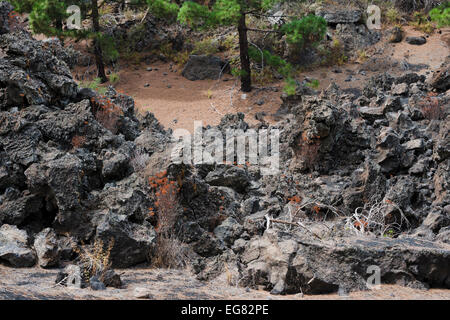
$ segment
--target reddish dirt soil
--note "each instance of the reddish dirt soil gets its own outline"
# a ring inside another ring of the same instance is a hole
[[[268,110],[276,110],[281,105],[280,92],[259,91],[255,90],[247,95],[247,99],[243,99],[242,94],[239,90],[239,83],[229,75],[225,75],[221,80],[211,80],[191,81],[186,79],[177,72],[170,72],[168,64],[160,63],[151,64],[153,71],[146,71],[146,66],[141,66],[139,70],[133,70],[125,69],[119,72],[120,82],[116,87],[118,91],[128,94],[134,98],[139,112],[151,111],[165,127],[186,129],[192,132],[194,127],[194,121],[202,121],[203,125],[217,125],[225,114],[229,113],[244,112],[249,122],[257,122],[253,115],[257,112]],[[262,107],[256,105],[256,100],[264,98],[264,103]],[[279,91],[280,84],[275,85]],[[148,87],[144,87],[146,83],[151,85]]]
[[[257,89],[246,95],[246,99],[242,99],[242,94],[239,90],[239,81],[226,74],[221,80],[188,81],[181,74],[181,69],[174,67],[178,72],[171,72],[168,63],[159,62],[151,65],[153,71],[146,71],[148,66],[143,64],[138,67],[128,67],[119,71],[120,80],[116,87],[119,92],[123,92],[134,97],[139,111],[152,111],[166,128],[183,128],[192,132],[194,125],[194,121],[202,121],[203,125],[215,125],[219,123],[222,116],[227,113],[243,112],[246,116],[246,121],[250,123],[256,123],[255,114],[263,111],[266,115],[265,120],[271,122],[277,118],[273,116],[281,105],[282,82],[269,83],[263,88]],[[428,38],[426,44],[422,46],[414,46],[404,42],[397,44],[390,44],[382,42],[367,50],[368,61],[354,61],[338,68],[343,73],[334,73],[331,68],[324,67],[313,71],[305,72],[297,77],[300,81],[307,77],[320,80],[319,90],[325,89],[334,81],[343,89],[356,88],[361,89],[369,78],[375,74],[386,72],[393,74],[398,74],[405,72],[399,68],[395,69],[391,67],[392,62],[406,61],[412,65],[426,64],[432,69],[438,68],[449,54],[448,40],[450,33],[450,28],[442,29],[442,34],[435,33]],[[405,37],[421,35],[421,33],[410,27],[404,27]],[[382,58],[384,63],[373,66],[369,65],[372,57]],[[361,68],[368,69],[365,75],[357,74]],[[428,69],[422,69],[418,73],[425,73]],[[351,81],[346,81],[349,75],[353,76]],[[261,100],[265,102],[260,106],[256,104]],[[150,87],[143,87],[148,83]]]

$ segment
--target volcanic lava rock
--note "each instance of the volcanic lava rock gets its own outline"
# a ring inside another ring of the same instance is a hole
[[[189,58],[187,63],[182,71],[182,75],[186,78],[192,81],[199,80],[211,79],[215,80],[222,76],[224,73],[228,73],[230,69],[228,62],[225,61],[216,56],[196,55],[191,55]]]
[[[7,224],[3,224],[0,228],[0,262],[6,262],[13,267],[29,267],[33,266],[36,262],[36,256],[32,249],[28,245],[29,238],[25,230],[19,230],[16,226],[12,226]]]

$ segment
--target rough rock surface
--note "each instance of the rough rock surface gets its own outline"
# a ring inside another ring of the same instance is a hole
[[[321,7],[316,10],[315,14],[324,18],[328,23],[333,24],[338,24],[342,23],[346,24],[351,23],[357,23],[362,17],[362,11],[356,8],[339,8],[331,6],[332,7]]]
[[[84,241],[96,236],[108,242],[108,236],[120,238],[112,251],[113,263],[124,267],[147,261],[147,255],[154,240],[154,232],[146,214],[153,201],[147,196],[150,192],[143,176],[137,176],[131,163],[133,155],[139,149],[150,155],[164,147],[169,140],[168,136],[152,115],[148,114],[139,121],[134,114],[134,104],[133,99],[110,90],[107,98],[98,97],[95,93],[78,88],[61,53],[51,49],[47,44],[35,40],[25,32],[3,34],[0,38],[0,46],[6,55],[0,59],[0,144],[1,182],[0,223],[16,225],[26,230],[33,238],[40,265],[44,267],[56,266],[59,261],[58,243],[66,233]],[[115,107],[114,130],[100,116],[106,102]],[[31,265],[34,257],[23,264]],[[118,226],[110,221],[121,221]]]
[[[140,18],[136,20],[130,19],[123,19],[123,16],[114,17],[114,15],[109,15],[113,20],[112,27],[108,29],[108,34],[117,42],[127,47],[131,52],[135,51],[140,52],[147,50],[157,49],[164,44],[170,43],[175,50],[180,50],[184,43],[184,39],[181,31],[177,27],[175,30],[171,29],[164,25],[159,24],[157,19],[148,14],[143,22]],[[159,57],[163,59],[166,57]]]
[[[336,26],[336,30],[334,32],[335,37],[343,44],[345,52],[353,54],[357,51],[377,43],[381,40],[381,33],[376,30],[369,30],[366,25],[362,24],[344,23],[340,23]]]
[[[26,231],[20,230],[15,226],[4,224],[0,227],[0,261],[6,262],[13,267],[30,267],[34,265],[36,261],[36,256],[32,249],[28,245],[29,240]]]
[[[432,88],[436,89],[437,91],[444,92],[450,89],[450,63],[448,60],[447,62],[443,64],[441,68],[436,71],[430,79],[429,82]]]
[[[394,43],[398,43],[402,41],[403,39],[403,33],[402,29],[398,27],[395,27],[390,30],[389,31],[389,42]]]
[[[450,186],[450,152],[448,94],[444,92],[433,93],[434,105],[438,106],[439,118],[428,110],[429,92],[438,88],[421,76],[411,73],[396,78],[386,74],[372,78],[360,95],[343,91],[334,84],[320,93],[300,87],[294,96],[285,98],[282,107],[287,113],[277,125],[259,124],[257,129],[278,129],[280,133],[280,152],[271,156],[280,156],[279,175],[263,175],[264,164],[205,163],[193,165],[171,162],[169,155],[174,143],[170,131],[165,131],[152,114],[136,116],[133,99],[109,89],[105,97],[77,86],[66,63],[26,32],[0,35],[0,47],[5,54],[0,58],[0,250],[0,261],[13,266],[55,266],[63,259],[73,260],[76,256],[70,243],[93,245],[97,239],[111,246],[111,258],[114,267],[129,267],[152,260],[159,239],[158,216],[149,209],[157,207],[159,188],[150,178],[160,173],[176,186],[176,193],[169,206],[176,217],[172,233],[189,248],[189,261],[198,279],[209,279],[227,272],[247,286],[263,286],[274,293],[322,293],[365,288],[367,267],[374,265],[380,267],[382,281],[418,287],[448,287]],[[247,134],[252,128],[245,122],[243,114],[226,115],[215,129],[225,137],[228,130],[240,130]],[[82,287],[80,266],[73,265],[60,274],[69,278],[69,285]],[[112,274],[108,278],[91,280],[97,290],[107,286],[120,286],[119,279]],[[107,118],[102,112],[106,109],[115,116]],[[210,141],[204,140],[201,147],[210,147]],[[237,153],[227,154],[237,162]],[[343,24],[351,29],[357,25]]]
[[[225,73],[229,72],[230,69],[229,64],[218,57],[213,56],[199,55],[191,55],[189,59],[182,72],[182,75],[186,78],[192,81],[199,80],[211,79],[215,80],[222,76]]]
[[[41,267],[53,267],[58,265],[60,260],[60,250],[58,246],[57,236],[53,229],[49,228],[46,228],[36,235],[34,242],[34,247],[36,251],[38,262]]]
[[[13,7],[9,2],[3,1],[1,2],[0,3],[0,35],[3,34],[10,32],[10,28],[9,24],[10,20],[10,13],[13,11]]]
[[[426,43],[427,41],[425,37],[408,37],[404,40],[408,43],[412,45],[422,45]]]
[[[288,293],[322,294],[336,292],[340,289],[346,291],[358,289],[363,290],[367,288],[367,280],[371,274],[370,267],[375,266],[380,268],[381,283],[398,284],[420,288],[427,288],[428,286],[449,287],[448,264],[450,260],[449,246],[426,241],[407,238],[403,239],[336,239],[331,242],[307,241],[296,239],[282,232],[276,232],[271,230],[265,232],[262,237],[252,240],[242,256],[242,262],[248,265],[247,272],[243,280],[245,284],[254,287],[261,285],[277,294]]]

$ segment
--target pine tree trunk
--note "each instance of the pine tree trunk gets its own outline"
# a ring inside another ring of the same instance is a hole
[[[97,0],[91,0],[92,12],[92,18],[94,33],[96,34],[94,37],[94,53],[95,55],[98,74],[98,76],[101,80],[102,84],[108,81],[108,79],[106,75],[105,70],[103,59],[103,55],[99,40],[98,41],[97,35],[100,31],[99,20],[98,5]]]
[[[63,30],[63,24],[62,19],[61,21],[60,19],[56,21],[55,24],[56,29],[61,33],[57,35],[63,47],[64,45],[64,38],[62,34]]]
[[[246,92],[251,92],[251,76],[250,61],[248,49],[247,28],[245,19],[246,19],[245,14],[242,14],[239,23],[238,27],[239,39],[240,55],[241,69],[241,91]]]

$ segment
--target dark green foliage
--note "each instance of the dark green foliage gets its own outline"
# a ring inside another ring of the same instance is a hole
[[[178,13],[178,19],[181,23],[189,25],[193,27],[199,28],[203,27],[204,28],[209,28],[217,24],[213,13],[209,9],[208,7],[199,4],[191,1],[186,1],[180,9]]]
[[[10,2],[13,6],[15,11],[21,13],[26,13],[30,12],[33,6],[34,0],[10,0],[7,2]]]
[[[192,1],[185,1],[181,7],[178,14],[178,19],[181,23],[188,24],[197,28],[211,28],[220,25],[233,25],[238,26],[241,63],[241,71],[235,73],[241,75],[242,91],[249,91],[250,83],[250,65],[248,57],[252,60],[265,66],[270,66],[285,77],[286,81],[286,90],[289,94],[295,91],[296,83],[291,77],[293,70],[292,66],[280,57],[271,53],[267,50],[261,51],[253,47],[248,47],[247,32],[247,28],[245,25],[245,18],[247,14],[264,13],[275,4],[284,0],[251,0],[247,1],[237,0],[216,0],[212,7],[205,6]],[[302,19],[293,21],[285,25],[279,30],[280,34],[285,33],[288,42],[302,48],[309,46],[315,46],[324,38],[327,28],[327,22],[321,17],[311,15]]]
[[[30,26],[34,33],[41,33],[47,36],[57,36],[62,40],[68,37],[80,39],[92,39],[96,58],[99,76],[104,83],[107,79],[104,71],[103,60],[104,58],[110,61],[117,59],[118,55],[113,39],[102,34],[99,29],[98,0],[12,0],[12,4],[21,12],[29,12]],[[69,18],[71,14],[67,12],[67,8],[72,5],[78,5],[82,11],[82,16],[87,17],[89,12],[94,26],[94,30],[69,30],[63,28],[65,21]]]
[[[285,82],[286,82],[284,87],[283,90],[286,94],[290,96],[295,95],[297,86],[297,82],[292,78],[287,78]]]
[[[94,36],[98,38],[102,51],[104,60],[108,62],[112,62],[116,61],[119,57],[119,53],[116,47],[116,44],[114,40],[111,36],[100,33]]]
[[[171,2],[167,0],[146,0],[150,12],[154,15],[158,17],[162,17],[170,19],[175,19],[177,16],[179,10],[179,6],[175,3]]]
[[[450,1],[446,1],[446,2],[439,6],[431,10],[429,13],[431,20],[437,23],[438,28],[447,27],[445,26],[450,26]]]
[[[327,27],[327,23],[324,18],[312,15],[310,15],[299,20],[295,20],[282,26],[281,31],[286,35],[286,39],[289,43],[294,44],[300,47],[313,46],[317,45],[324,37],[326,33]]]
[[[87,2],[83,0],[10,0],[16,11],[20,13],[29,13],[30,27],[35,34],[41,33],[47,36],[57,36],[60,38],[69,37],[84,38],[88,37],[89,33],[87,30],[71,30],[63,29],[63,25],[66,19],[68,19],[71,14],[65,12],[70,5],[78,5],[82,11],[82,17],[87,10]]]
[[[30,25],[34,33],[42,33],[48,36],[63,36],[63,20],[67,19],[70,15],[66,13],[67,6],[64,1],[54,0],[38,0],[33,3],[32,9],[30,13]]]
[[[211,16],[209,22],[213,24],[232,25],[237,24],[242,14],[245,9],[243,1],[233,0],[218,0],[214,5],[211,12]]]
[[[285,77],[289,77],[289,76],[292,71],[292,65],[290,64],[279,56],[271,53],[267,50],[263,50],[262,53],[257,49],[253,47],[249,47],[249,52],[250,58],[257,63],[272,67]]]

